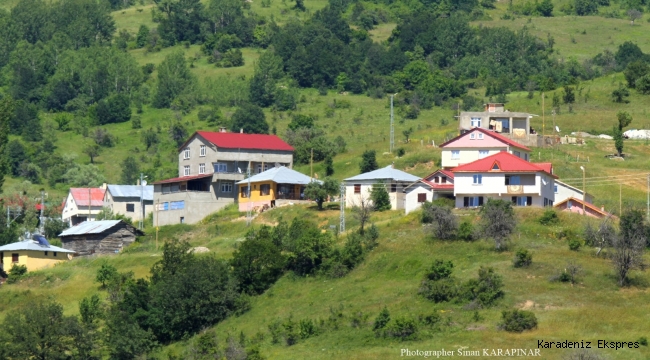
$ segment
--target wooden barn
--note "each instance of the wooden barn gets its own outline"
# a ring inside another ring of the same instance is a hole
[[[106,254],[111,254],[120,252],[123,248],[134,242],[137,236],[143,234],[141,231],[121,220],[103,220],[99,221],[86,221],[66,230],[59,235],[64,249],[75,251],[79,255]]]

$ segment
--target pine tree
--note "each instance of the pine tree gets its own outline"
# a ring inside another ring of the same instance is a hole
[[[385,184],[376,184],[372,187],[370,196],[375,210],[378,211],[390,210],[391,208],[390,198],[385,186]]]
[[[10,98],[6,98],[0,101],[0,154],[4,155],[6,146],[8,142],[9,126],[10,119],[13,112],[13,103]],[[3,159],[0,163],[0,193],[2,193],[2,187],[4,183],[4,177],[7,171],[6,161]]]
[[[378,165],[376,159],[376,152],[373,150],[368,150],[364,152],[362,156],[362,160],[360,166],[360,172],[363,173],[369,172],[378,169]]]
[[[325,159],[325,168],[326,176],[328,177],[333,175],[334,174],[333,161],[331,156],[327,156]]]
[[[121,165],[122,170],[121,181],[124,184],[135,184],[138,177],[138,173],[140,172],[139,166],[134,157],[130,156],[125,158]]]

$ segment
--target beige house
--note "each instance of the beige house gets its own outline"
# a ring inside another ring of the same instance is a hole
[[[489,103],[484,105],[484,112],[461,112],[459,119],[459,129],[461,134],[475,128],[480,128],[494,131],[527,146],[539,146],[537,133],[530,127],[530,119],[537,115],[521,112],[512,112],[506,109],[503,103]]]
[[[393,164],[386,167],[358,175],[344,180],[346,189],[345,199],[346,207],[360,206],[362,201],[368,201],[371,205],[370,196],[373,185],[380,185],[385,186],[389,196],[392,210],[400,209],[404,209],[405,197],[404,189],[421,178],[393,168]]]
[[[94,221],[97,215],[102,211],[104,204],[105,187],[101,187],[99,188],[71,188],[62,205],[62,220],[68,223],[69,226],[74,226],[85,221]]]
[[[115,214],[119,214],[129,218],[134,222],[139,221],[143,218],[143,208],[144,206],[144,220],[153,210],[153,185],[139,186],[141,185],[107,185],[104,197],[104,207],[108,208]],[[141,207],[141,196],[143,206]]]
[[[293,168],[293,148],[275,135],[232,133],[223,131],[217,132],[197,131],[179,149],[179,177],[154,182],[154,194],[155,222],[159,225],[186,223],[194,223],[236,201],[237,197],[237,189],[235,183],[245,179],[250,166],[251,175],[261,173],[269,169],[282,166]]]
[[[510,153],[520,158],[529,161],[531,149],[494,131],[481,128],[474,128],[440,145],[441,150],[441,164],[444,169],[449,169],[481,159],[486,157],[491,156],[503,151]]]

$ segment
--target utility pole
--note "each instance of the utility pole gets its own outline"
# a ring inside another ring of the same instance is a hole
[[[395,93],[390,96],[390,139],[389,152],[392,153],[394,146],[394,121],[393,102]]]
[[[251,193],[251,182],[250,177],[251,179],[251,163],[249,160],[247,168],[248,185],[247,190],[248,205],[247,214],[247,225],[250,226],[252,221],[252,214]]]
[[[88,191],[88,196],[89,194],[88,203],[88,216],[87,221],[90,221],[91,217],[91,206],[92,202],[91,193],[91,189],[89,186]]]
[[[311,149],[310,162],[310,178],[313,179],[313,148]]]
[[[545,141],[546,143],[545,136],[545,95],[542,91],[542,109],[543,127],[543,139],[542,145],[544,149],[545,147]]]
[[[583,175],[583,216],[586,216],[585,208],[586,198],[587,193],[586,192],[586,180],[585,175],[586,171],[584,167],[582,166],[580,166],[581,171],[582,169]]]
[[[144,211],[144,205],[143,196],[144,194],[143,173],[140,173],[140,185],[141,195],[140,199],[141,213],[141,218],[139,222],[139,229],[141,230],[143,229]]]
[[[343,233],[345,230],[345,184],[342,182],[340,185],[340,217],[339,234]]]
[[[647,217],[649,221],[650,219],[650,174],[648,174],[647,177]]]
[[[623,215],[622,214],[622,185],[623,184],[619,183],[619,216]]]
[[[158,249],[158,238],[159,226],[159,222],[158,213],[160,204],[160,200],[158,200],[155,210],[156,220],[156,238],[155,236],[156,242],[156,252]]]
[[[6,225],[8,229],[10,226],[10,207],[8,204],[7,209],[7,220]]]
[[[41,200],[40,219],[40,230],[39,228],[40,234],[44,234],[44,206],[45,208],[44,201],[44,190],[41,190]]]

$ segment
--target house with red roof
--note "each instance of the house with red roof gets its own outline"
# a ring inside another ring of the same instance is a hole
[[[488,198],[508,200],[516,206],[553,206],[554,198],[554,182],[557,176],[553,174],[552,163],[532,163],[508,152],[504,151],[452,169],[454,176],[454,194],[457,208],[481,206]]]
[[[72,226],[74,226],[85,221],[93,221],[96,219],[96,215],[102,211],[104,205],[105,187],[101,187],[99,188],[71,188],[62,205],[62,220]]]
[[[599,207],[575,197],[570,197],[561,201],[553,206],[561,211],[565,211],[579,214],[601,219],[606,217],[613,216],[609,212],[605,211],[604,207]]]
[[[441,164],[444,169],[449,169],[487,157],[503,151],[510,153],[525,160],[529,160],[531,150],[527,147],[497,132],[479,127],[476,127],[440,145],[441,151]]]
[[[283,166],[292,169],[294,148],[275,135],[234,133],[222,129],[218,132],[196,131],[178,150],[179,163],[178,177],[154,182],[154,200],[156,223],[162,225],[185,223],[196,223],[208,215],[238,200],[236,183],[246,178],[249,171],[252,176],[270,169]]]
[[[454,175],[450,170],[440,169],[432,173],[404,188],[403,192],[405,193],[404,200],[405,214],[420,208],[424,202],[430,202],[442,197],[452,199],[454,195]]]

